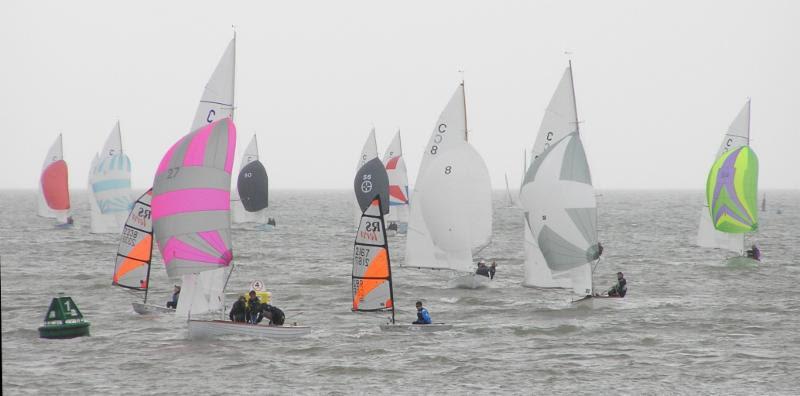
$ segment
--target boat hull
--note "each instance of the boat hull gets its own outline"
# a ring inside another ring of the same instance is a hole
[[[422,324],[393,324],[392,323],[379,325],[382,331],[401,332],[435,332],[451,330],[453,326],[451,324],[439,323],[435,323],[426,325]]]
[[[55,339],[66,339],[90,335],[89,331],[90,323],[88,322],[80,322],[76,323],[67,323],[55,325],[47,325],[38,328],[40,338]]]
[[[608,307],[608,306],[612,306],[621,302],[623,298],[619,297],[599,296],[587,296],[580,299],[572,301],[572,306],[575,307],[588,309]]]
[[[307,326],[273,326],[216,320],[188,320],[188,330],[190,338],[211,338],[221,336],[228,336],[232,335],[259,338],[286,339],[297,338],[307,335],[311,332],[311,328]]]
[[[453,278],[448,281],[448,286],[453,288],[470,289],[476,289],[481,288],[488,287],[491,281],[489,277],[478,275],[473,273],[460,276]]]
[[[759,261],[748,257],[742,256],[735,256],[727,259],[726,263],[729,267],[748,268],[756,267],[759,265]]]
[[[132,305],[134,311],[142,315],[167,314],[174,314],[176,310],[171,308],[168,308],[151,304],[146,304],[133,302]]]

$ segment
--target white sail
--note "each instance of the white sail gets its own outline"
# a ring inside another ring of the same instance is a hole
[[[225,118],[233,115],[234,105],[235,67],[236,38],[234,37],[230,42],[212,75],[205,87],[193,121],[190,130],[194,131],[216,120]]]
[[[267,214],[265,209],[254,212],[250,212],[246,211],[239,196],[238,189],[232,189],[231,210],[232,221],[235,223],[267,223]],[[240,172],[247,164],[259,160],[259,153],[257,139],[255,133],[245,150],[241,159],[239,168]]]
[[[375,158],[378,158],[377,146],[374,127],[372,128],[370,133],[362,148],[362,150],[359,159],[355,168],[355,173],[357,173],[366,163]],[[354,229],[358,229],[361,219],[362,212],[354,192],[353,197]]]
[[[224,306],[224,295],[223,291],[225,282],[225,268],[218,268],[213,270],[183,275],[181,290],[176,311],[176,317],[183,319],[187,318],[191,315],[196,315],[221,310]]]
[[[408,223],[409,197],[409,189],[407,171],[403,155],[400,131],[398,130],[390,145],[388,146],[384,155],[383,162],[389,177],[390,212],[386,217],[386,221],[391,222]]]
[[[578,131],[577,117],[571,70],[568,66],[551,100],[541,124],[533,152],[533,160],[526,174],[520,193],[521,204],[525,212],[526,239],[530,237],[526,245],[525,276],[524,284],[528,286],[545,287],[563,287],[568,278],[575,293],[586,295],[592,292],[591,264],[597,257],[596,202],[587,160]]]
[[[710,217],[710,211],[706,203],[701,209],[700,218],[697,235],[696,244],[701,247],[724,249],[742,254],[744,250],[744,241],[743,234],[738,234],[724,233],[715,229]],[[750,123],[750,100],[748,100],[730,125],[720,145],[714,158],[715,162],[724,152],[743,146],[749,145]]]
[[[463,83],[458,88],[441,114],[424,153],[411,201],[405,266],[424,268],[441,268],[467,272],[475,271],[471,256],[487,245],[491,239],[492,214],[491,199],[491,183],[485,163],[475,149],[467,143],[466,119]]]
[[[127,218],[132,203],[130,175],[131,171],[130,160],[122,149],[121,135],[119,122],[117,122],[107,138],[103,148],[92,163],[89,176],[89,192],[91,223],[91,233],[120,233]]]

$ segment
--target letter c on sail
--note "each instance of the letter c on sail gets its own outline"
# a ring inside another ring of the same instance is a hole
[[[447,129],[447,124],[445,123],[441,123],[443,124],[439,124],[438,128],[437,128],[439,133],[445,133]]]
[[[214,109],[210,109],[207,116],[206,120],[208,123],[212,123],[214,121],[215,111]]]

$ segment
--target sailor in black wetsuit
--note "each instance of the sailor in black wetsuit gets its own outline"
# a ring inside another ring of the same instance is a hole
[[[240,296],[238,300],[234,303],[230,312],[229,315],[230,320],[234,322],[245,322],[246,308],[246,300],[244,296]]]
[[[481,276],[490,277],[490,273],[489,268],[485,265],[485,261],[481,259],[478,263],[478,269],[476,270],[476,274]]]
[[[627,285],[626,287],[627,282],[622,272],[617,272],[617,283],[609,289],[607,293],[609,297],[624,297],[627,292]]]

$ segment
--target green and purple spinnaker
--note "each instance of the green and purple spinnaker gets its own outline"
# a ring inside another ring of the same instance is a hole
[[[727,233],[743,233],[755,231],[758,227],[758,195],[757,191],[758,171],[758,159],[754,151],[747,145],[724,153],[718,158],[712,167],[707,180],[707,199],[712,222],[717,230]]]

